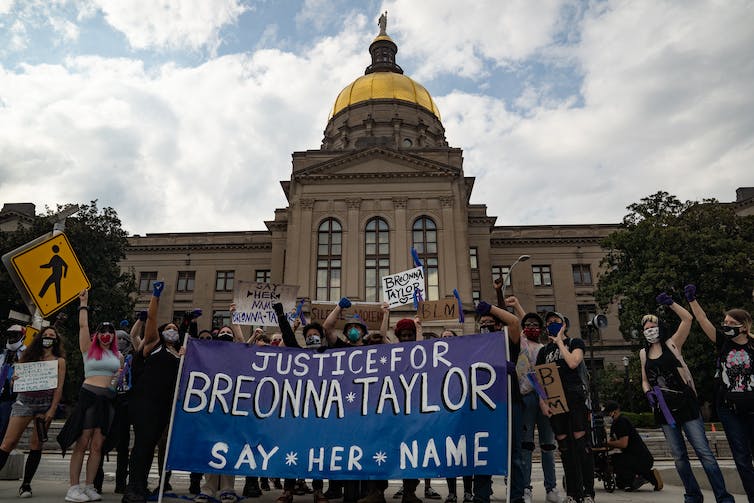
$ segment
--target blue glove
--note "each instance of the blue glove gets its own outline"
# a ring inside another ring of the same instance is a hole
[[[351,302],[347,297],[342,297],[344,298],[341,298],[338,304],[338,305],[341,309],[345,309],[351,307],[352,303]]]
[[[202,314],[202,309],[198,308],[191,310],[191,318],[194,319],[200,317]]]
[[[489,314],[492,306],[488,303],[482,300],[480,300],[477,304],[476,309],[476,313],[481,316]]]
[[[656,298],[657,303],[663,305],[669,306],[673,304],[674,302],[672,296],[671,296],[665,292],[661,292]]]
[[[165,285],[164,281],[155,281],[153,284],[153,296],[159,298],[163,290]]]
[[[144,311],[140,311],[138,315],[138,319],[143,322],[144,322],[147,320],[148,314],[146,310],[142,310]]]
[[[657,399],[655,394],[654,391],[649,391],[645,394],[650,406],[651,407],[655,407],[657,403]]]
[[[685,297],[688,302],[692,302],[692,301],[696,300],[696,286],[692,284],[689,284],[685,286],[684,291]]]
[[[129,325],[129,324],[128,320],[122,320],[120,323],[120,327],[123,329],[127,328]]]

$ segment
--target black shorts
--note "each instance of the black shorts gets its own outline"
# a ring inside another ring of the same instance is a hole
[[[576,432],[582,431],[587,432],[589,428],[589,422],[588,418],[589,410],[586,405],[586,397],[580,393],[572,393],[566,392],[566,398],[569,409],[567,413],[558,414],[550,417],[552,428],[555,435],[567,435]]]

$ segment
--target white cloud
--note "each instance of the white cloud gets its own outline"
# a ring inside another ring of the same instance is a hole
[[[13,7],[14,6],[15,0],[0,0],[0,15],[4,15],[9,13]]]
[[[63,43],[77,40],[80,33],[79,27],[69,20],[59,17],[50,17],[50,24],[55,32],[61,35],[62,41]]]
[[[236,22],[238,18],[247,8],[237,0],[133,0],[126,2],[118,0],[93,0],[102,11],[107,22],[115,29],[123,33],[134,49],[183,49],[198,50],[204,48],[214,52],[220,44],[220,30],[225,26]]]

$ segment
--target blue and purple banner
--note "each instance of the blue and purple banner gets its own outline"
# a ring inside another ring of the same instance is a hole
[[[376,345],[318,351],[190,339],[184,359],[172,429],[167,468],[187,471],[294,478],[359,479],[384,479],[448,477],[478,474],[507,474],[508,450],[507,361],[506,340],[500,332],[439,339],[410,343]]]

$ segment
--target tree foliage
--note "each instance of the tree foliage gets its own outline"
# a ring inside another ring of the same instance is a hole
[[[90,326],[94,327],[98,322],[107,321],[117,322],[122,319],[130,318],[133,312],[136,284],[132,274],[122,272],[118,262],[125,257],[127,246],[127,233],[122,228],[116,211],[109,207],[99,209],[95,200],[88,205],[80,205],[79,212],[65,220],[65,232],[92,286],[90,293]],[[82,377],[81,355],[78,346],[78,328],[77,301],[61,309],[66,318],[61,327],[68,361],[68,376],[65,395],[69,398],[75,394]],[[55,216],[63,207],[59,206],[54,210],[47,208],[45,214],[36,216],[31,223],[25,223],[12,232],[0,232],[0,253],[5,254],[51,231],[56,220]],[[0,312],[4,318],[11,309],[22,312],[28,311],[6,269],[0,270]],[[56,313],[50,316],[50,322],[56,318]]]
[[[595,295],[602,309],[617,305],[622,335],[638,347],[645,345],[639,325],[642,314],[656,313],[672,332],[678,324],[677,316],[667,308],[658,306],[655,300],[657,294],[666,290],[681,305],[688,308],[682,291],[688,282],[697,285],[699,301],[713,323],[721,322],[725,310],[738,307],[752,311],[752,290],[754,285],[754,260],[751,253],[754,240],[754,216],[741,216],[736,214],[732,205],[710,200],[682,202],[666,192],[657,192],[628,207],[629,212],[624,218],[620,229],[604,239],[602,245],[608,251],[602,263],[606,272],[600,277]],[[694,322],[690,337],[683,349],[684,356],[695,377],[702,401],[711,400],[714,365],[714,347],[702,332],[698,324]]]

